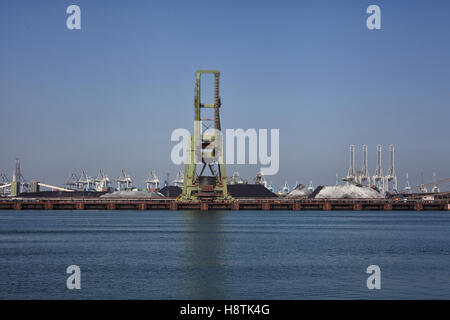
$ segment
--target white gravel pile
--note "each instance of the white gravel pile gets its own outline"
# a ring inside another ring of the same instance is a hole
[[[307,198],[312,192],[307,188],[304,185],[300,184],[288,194],[285,196],[288,198]]]
[[[327,186],[323,187],[320,191],[315,197],[316,198],[346,199],[367,199],[384,198],[384,195],[369,187],[360,187],[353,185],[340,185],[338,186]]]
[[[150,191],[152,192],[142,191],[116,191],[112,193],[107,193],[99,197],[102,198],[166,198],[161,194],[162,193]]]

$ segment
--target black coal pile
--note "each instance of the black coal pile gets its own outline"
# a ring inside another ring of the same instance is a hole
[[[269,190],[261,184],[233,184],[228,186],[228,192],[232,197],[237,198],[275,198],[279,196]]]
[[[20,193],[19,197],[26,198],[67,198],[65,197],[72,198],[80,198],[95,197],[99,197],[107,192],[87,191],[72,191],[74,192],[66,191],[43,191],[41,192],[26,192]]]
[[[181,188],[177,186],[165,186],[158,192],[168,198],[175,198],[179,196],[182,192],[182,188]]]
[[[266,188],[260,184],[233,184],[228,186],[228,193],[234,198],[274,198],[278,197],[277,195]],[[159,192],[165,196],[169,198],[175,198],[179,196],[182,192],[182,188],[175,186],[166,186],[159,191]]]

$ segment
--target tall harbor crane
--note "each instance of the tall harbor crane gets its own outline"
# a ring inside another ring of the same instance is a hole
[[[437,181],[436,174],[437,173],[433,172],[433,185],[434,183],[432,190],[433,193],[439,193],[440,191],[440,190],[437,183],[436,183]]]
[[[357,181],[360,185],[364,186],[370,186],[370,177],[368,167],[368,146],[363,144],[362,149],[363,157],[362,168],[358,173],[357,177]]]
[[[70,177],[67,180],[64,185],[65,185],[69,188],[67,189],[76,190],[81,190],[82,188],[82,186],[79,181],[79,178],[76,173],[71,173]]]
[[[219,200],[232,199],[228,194],[223,143],[221,132],[220,115],[221,100],[219,94],[219,80],[220,72],[213,70],[200,70],[196,72],[196,79],[194,103],[194,133],[190,138],[188,144],[184,174],[184,181],[181,199],[186,200]],[[214,75],[214,103],[210,104],[202,104],[200,91],[201,85],[201,76],[207,74]],[[204,115],[207,111],[213,109],[214,113],[213,118],[209,118]],[[197,165],[202,166],[198,172]]]
[[[346,185],[351,184],[359,186],[362,186],[363,181],[371,181],[368,177],[367,166],[367,147],[365,144],[363,147],[363,170],[355,170],[355,145],[350,145],[349,152],[349,167],[348,171],[347,176],[340,179],[348,184]],[[336,187],[338,184],[338,175],[336,175]]]
[[[0,171],[0,194],[6,194],[10,192],[10,186],[11,186],[10,182],[8,178],[4,173],[3,171]]]
[[[229,179],[228,184],[243,184],[244,182],[241,177],[238,171],[234,171],[231,178]]]
[[[176,176],[173,182],[173,185],[178,187],[182,187],[184,182],[184,180],[183,175],[184,175],[182,170],[178,171]]]
[[[15,169],[13,173],[12,180],[9,184],[7,181],[7,177],[0,175],[0,181],[5,182],[2,186],[0,182],[0,190],[4,188],[4,193],[8,193],[8,190],[5,188],[9,188],[9,196],[17,196],[23,192],[39,192],[39,187],[43,187],[48,188],[53,190],[68,191],[74,191],[69,189],[68,189],[43,183],[38,181],[31,181],[31,183],[28,183],[23,176],[21,172],[20,161],[17,157],[15,163]]]
[[[406,178],[405,189],[403,189],[407,192],[409,192],[411,190],[411,186],[409,180],[409,175],[410,174],[406,173]]]
[[[385,185],[385,179],[383,175],[382,164],[382,147],[381,145],[377,145],[377,162],[375,172],[372,178],[372,181],[373,185],[384,193],[386,192]]]
[[[160,181],[154,170],[151,170],[148,177],[146,181],[145,180],[147,190],[150,191],[154,190],[159,189],[160,185]]]
[[[395,149],[393,144],[389,145],[389,155],[390,153],[389,162],[389,166],[387,174],[385,177],[385,191],[389,191],[389,187],[391,181],[392,183],[392,190],[394,193],[397,192],[397,177],[395,171],[395,165],[394,160],[395,162],[394,153]]]
[[[283,188],[282,189],[281,193],[284,194],[288,194],[290,191],[289,184],[288,186],[288,181],[285,181],[285,184]]]
[[[93,178],[88,175],[85,169],[82,169],[82,172],[80,176],[78,181],[79,187],[82,190],[89,191],[94,190],[95,184],[95,182]]]
[[[15,158],[15,169],[13,173],[10,189],[10,194],[14,196],[16,196],[22,192],[26,192],[29,191],[29,184],[23,176],[21,172],[20,163],[20,162],[19,158]]]
[[[354,182],[356,181],[355,162],[355,145],[350,145],[349,150],[349,167],[346,179],[347,182]]]
[[[418,191],[422,193],[428,193],[428,189],[426,188],[437,186],[441,184],[449,183],[450,182],[450,178],[440,180],[425,184],[423,181],[423,173],[422,176],[422,181],[420,185],[410,188],[409,189],[405,188],[405,189],[400,191],[400,193],[405,193],[413,191]]]
[[[166,175],[166,179],[164,181],[164,187],[169,186],[170,182],[170,172],[167,172]]]
[[[123,168],[119,177],[115,179],[118,185],[118,190],[124,190],[132,188],[133,184],[133,180],[132,179],[126,171],[125,168]]]
[[[312,192],[314,191],[314,188],[313,183],[311,180],[309,183],[308,190]]]
[[[427,187],[424,183],[424,174],[422,170],[421,175],[421,181],[420,190],[422,193],[426,193],[428,192]],[[430,184],[429,186],[431,186]]]
[[[260,184],[267,188],[267,182],[263,174],[261,173],[263,172],[258,172],[257,176],[254,179],[254,184]]]
[[[110,180],[108,176],[104,173],[103,169],[100,169],[98,174],[94,181],[95,183],[95,187],[96,191],[103,191],[106,189],[110,188]]]

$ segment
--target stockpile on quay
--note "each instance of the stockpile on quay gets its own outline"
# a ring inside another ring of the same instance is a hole
[[[305,210],[321,210],[325,211],[332,210],[396,210],[414,210],[419,211],[424,210],[450,210],[450,192],[436,194],[432,197],[425,195],[412,194],[401,198],[397,197],[381,198],[356,198],[353,188],[345,189],[341,188],[337,189],[333,188],[327,191],[327,187],[319,187],[313,192],[307,196],[295,197],[279,197],[261,185],[230,185],[231,200],[199,201],[180,200],[181,188],[171,186],[170,190],[163,189],[158,192],[132,192],[124,191],[107,194],[103,192],[43,192],[22,194],[18,197],[0,197],[0,209],[7,210],[205,210],[294,210],[298,211]],[[328,192],[338,192],[342,198],[325,198],[324,195]],[[165,196],[165,192],[169,192],[169,196]]]

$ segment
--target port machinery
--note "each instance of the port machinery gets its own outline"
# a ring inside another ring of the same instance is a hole
[[[82,172],[78,181],[81,188],[82,189],[87,191],[91,191],[94,190],[95,184],[95,183],[94,179],[87,174],[86,170],[82,169]]]
[[[119,177],[114,180],[117,182],[117,188],[120,192],[120,190],[124,190],[131,189],[133,186],[133,181],[131,177],[127,172],[125,168],[123,168]]]
[[[439,190],[438,185],[450,182],[450,178],[440,180],[436,181],[436,178],[434,174],[433,182],[429,183],[426,184],[422,183],[419,185],[414,187],[410,187],[408,182],[409,189],[407,186],[404,190],[402,190],[398,192],[403,194],[406,193],[410,193],[413,191],[419,191],[423,193],[427,193],[427,188],[432,187],[435,191]]]
[[[0,171],[0,194],[6,194],[10,192],[10,188],[9,190],[10,185],[9,180],[5,174],[3,173],[5,172]]]
[[[349,167],[348,172],[346,177],[342,179],[348,183],[350,183],[362,186],[370,186],[370,179],[368,167],[368,148],[366,144],[362,146],[363,157],[362,168],[361,170],[355,170],[355,145],[350,145],[349,150]],[[336,175],[336,185],[338,185],[338,178]]]
[[[2,174],[1,178],[2,182],[0,186],[0,190],[4,192],[9,192],[10,195],[17,195],[21,193],[23,191],[29,191],[30,185],[23,176],[21,172],[20,163],[20,162],[19,158],[15,158],[15,168],[13,172],[12,180],[9,183],[6,175]]]
[[[231,178],[228,179],[228,184],[244,184],[244,180],[241,177],[238,171],[234,171],[231,177]]]
[[[362,145],[363,161],[361,170],[355,170],[355,145],[350,145],[349,152],[350,157],[348,173],[346,177],[342,178],[342,180],[359,186],[375,187],[384,194],[388,192],[397,193],[398,189],[397,178],[395,168],[394,145],[390,144],[389,147],[389,166],[386,175],[383,175],[382,162],[382,145],[377,145],[377,159],[375,172],[371,180],[369,175],[368,164],[368,149],[367,145]],[[336,180],[336,186],[337,184],[337,178]]]
[[[147,179],[148,180],[145,180],[147,190],[150,191],[156,190],[160,188],[160,181],[158,177],[155,172],[155,170],[151,170]]]
[[[21,173],[20,161],[18,157],[15,160],[15,167],[12,178],[12,182],[9,182],[5,174],[2,173],[0,176],[0,193],[3,195],[8,194],[13,197],[18,196],[22,192],[39,192],[41,187],[49,188],[53,190],[68,191],[73,191],[73,190],[68,189],[43,183],[38,181],[31,181],[31,183],[28,183]]]
[[[403,189],[407,192],[409,192],[411,190],[411,186],[409,180],[409,175],[410,174],[406,173],[406,178],[405,189]]]
[[[433,174],[433,182],[425,184],[423,181],[423,172],[421,173],[422,181],[420,185],[413,187],[410,185],[408,172],[406,175],[406,187],[402,190],[398,190],[398,184],[395,166],[395,146],[392,144],[389,145],[389,166],[386,175],[383,175],[382,162],[382,145],[378,144],[377,147],[377,159],[375,172],[372,178],[372,185],[374,186],[383,193],[390,193],[394,194],[398,193],[402,194],[407,193],[411,193],[415,191],[419,191],[419,193],[428,193],[428,188],[432,188],[430,193],[440,193],[439,184],[450,183],[450,178],[441,180],[437,180],[435,171]],[[365,185],[369,186],[371,181],[368,174],[367,151],[367,145],[363,145],[363,158],[362,169],[358,171],[355,170],[355,146],[350,144],[349,153],[349,169],[346,177],[342,178],[343,181],[361,186]],[[336,185],[338,185],[338,175],[336,175]]]
[[[72,173],[64,184],[68,190],[75,191],[103,191],[107,190],[111,188],[111,182],[109,178],[105,173],[103,169],[100,169],[95,179],[94,179],[87,174],[86,170],[82,169],[81,175],[78,177],[77,173]]]
[[[397,182],[397,177],[395,171],[395,167],[394,162],[395,164],[394,153],[394,145],[392,144],[390,145],[389,146],[389,155],[390,153],[389,161],[389,165],[387,174],[384,179],[386,179],[384,183],[385,187],[384,191],[387,192],[391,190],[392,190],[393,193],[397,193],[398,189]],[[389,186],[392,181],[392,189],[389,188]]]
[[[286,195],[287,194],[290,192],[290,187],[289,189],[288,181],[285,181],[285,182],[284,186],[280,192],[280,194]]]
[[[194,104],[194,133],[190,137],[187,148],[182,193],[179,200],[199,201],[230,200],[233,198],[228,194],[227,185],[227,181],[224,156],[223,142],[221,133],[220,114],[221,101],[219,93],[219,80],[220,72],[215,70],[198,70],[196,73],[196,78]],[[211,104],[204,104],[201,100],[201,77],[206,74],[214,75],[214,102]],[[208,110],[214,109],[214,115],[211,119],[204,116]],[[197,165],[202,167],[198,172]]]
[[[384,193],[385,191],[385,180],[383,175],[382,164],[382,145],[378,144],[380,145],[377,145],[377,160],[375,172],[372,178],[372,182],[375,187],[376,187]]]
[[[262,172],[260,172],[262,171],[258,172],[256,177],[254,179],[254,184],[260,184],[264,186],[266,189],[267,187],[267,182]]]
[[[355,145],[350,145],[349,150],[349,167],[347,175],[345,179],[344,180],[350,183],[352,183],[356,182],[356,174],[354,165],[355,161]]]
[[[178,187],[182,188],[182,187],[184,183],[184,174],[182,170],[179,170],[174,180],[173,181],[173,185]]]
[[[82,189],[82,185],[79,180],[79,178],[76,173],[71,173],[71,174],[67,180],[64,185],[66,185],[68,189],[75,191],[76,190],[80,190]]]
[[[436,179],[437,181],[436,174],[437,173],[433,172],[433,183],[434,185],[432,189],[432,193],[439,193],[440,191],[438,184],[436,184]]]
[[[103,191],[107,190],[111,187],[111,183],[109,177],[104,173],[103,169],[100,169],[98,174],[96,178],[94,179],[95,187],[96,191]]]
[[[362,168],[357,176],[357,182],[362,185],[368,186],[372,185],[370,183],[370,179],[368,167],[368,148],[367,144],[362,146],[363,157]]]

